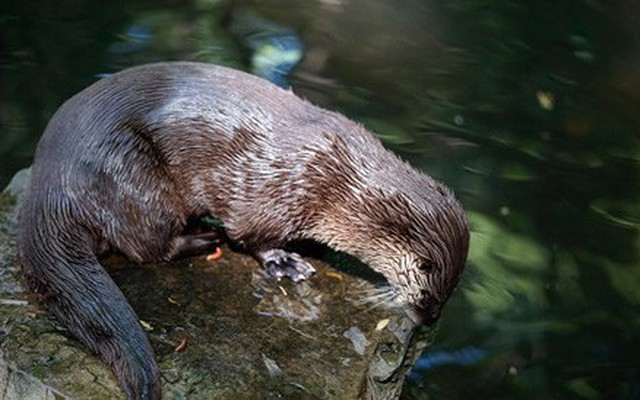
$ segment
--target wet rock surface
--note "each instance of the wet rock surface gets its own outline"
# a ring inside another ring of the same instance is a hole
[[[265,275],[253,258],[224,248],[222,257],[212,262],[201,257],[168,264],[135,266],[120,257],[112,257],[104,262],[113,278],[126,295],[147,330],[162,372],[164,399],[205,399],[214,398],[253,399],[298,398],[313,399],[398,398],[405,377],[419,352],[430,341],[418,340],[409,320],[393,311],[360,303],[373,284],[367,280],[329,268],[323,263],[311,260],[318,273],[307,281],[295,284],[288,280],[277,281]],[[47,399],[74,398],[91,399],[124,398],[109,369],[58,326],[41,311],[24,289],[16,253],[15,233],[18,226],[15,216],[16,203],[20,201],[28,174],[24,174],[13,181],[0,197],[0,399]]]

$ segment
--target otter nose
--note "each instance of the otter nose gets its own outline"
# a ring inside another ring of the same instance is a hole
[[[438,320],[440,316],[440,309],[434,309],[430,310],[419,306],[412,305],[405,308],[406,313],[412,320],[415,324],[419,325],[423,325],[430,326]]]

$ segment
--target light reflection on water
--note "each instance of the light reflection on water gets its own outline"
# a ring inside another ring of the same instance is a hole
[[[296,33],[305,45],[292,48],[305,56],[288,81],[296,92],[322,106],[341,111],[376,131],[389,147],[454,188],[467,209],[473,232],[468,272],[442,319],[436,348],[424,358],[404,396],[424,399],[424,388],[436,398],[631,398],[638,390],[640,272],[638,267],[640,210],[639,206],[640,38],[638,2],[627,0],[605,8],[593,3],[542,4],[519,1],[490,3],[468,0],[446,2],[408,1],[400,7],[392,0],[295,2],[272,0],[247,8],[216,1],[177,4],[139,1],[124,6],[107,4],[33,5],[23,2],[4,2],[1,24],[3,43],[0,77],[0,158],[0,182],[4,187],[15,170],[29,163],[33,148],[49,117],[62,101],[97,78],[134,64],[167,59],[202,60],[250,70],[255,50],[274,51],[254,41],[279,32]],[[260,25],[246,15],[258,11],[273,26]],[[477,349],[482,355],[471,361],[461,356],[466,349]],[[295,65],[295,53],[282,57]]]

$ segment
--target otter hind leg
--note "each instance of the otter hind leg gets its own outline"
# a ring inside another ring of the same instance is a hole
[[[281,249],[272,249],[256,253],[256,257],[261,263],[268,274],[278,279],[284,277],[288,277],[295,282],[305,280],[313,275],[316,271],[314,267],[302,258],[299,254],[285,251]]]
[[[221,244],[223,240],[219,231],[211,231],[209,232],[205,232],[193,234],[187,234],[175,237],[173,240],[173,253],[170,258],[174,259],[190,257],[210,253],[216,250],[219,244]]]

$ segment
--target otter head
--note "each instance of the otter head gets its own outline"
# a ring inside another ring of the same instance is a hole
[[[442,308],[459,282],[467,256],[469,240],[469,233],[465,216],[461,206],[448,189],[427,177],[423,176],[420,190],[409,190],[376,196],[378,201],[367,210],[368,219],[376,233],[374,240],[369,241],[362,257],[372,268],[383,274],[395,290],[398,299],[402,304],[410,317],[418,324],[431,324],[439,318]]]

